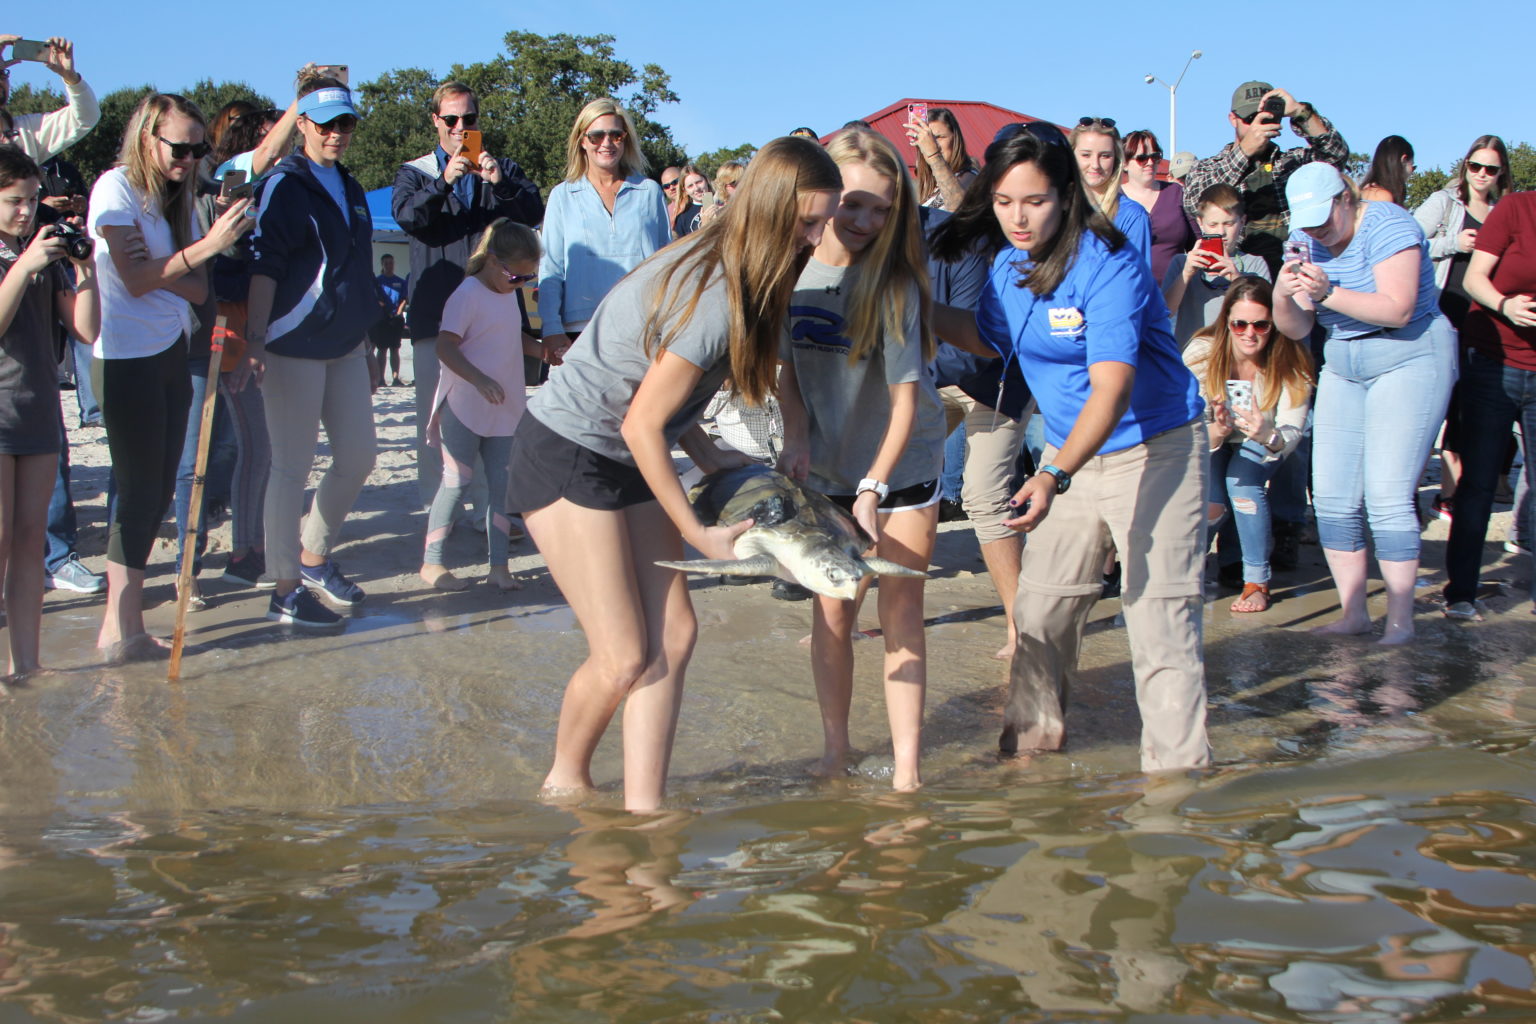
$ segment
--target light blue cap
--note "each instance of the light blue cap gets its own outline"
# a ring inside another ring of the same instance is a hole
[[[1346,189],[1343,177],[1334,166],[1318,161],[1314,161],[1303,165],[1287,178],[1285,191],[1290,213],[1290,226],[1293,230],[1318,227],[1328,220],[1334,198]]]

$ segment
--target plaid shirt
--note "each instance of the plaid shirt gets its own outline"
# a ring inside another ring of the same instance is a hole
[[[1257,156],[1251,157],[1244,153],[1235,141],[1226,145],[1216,156],[1198,161],[1185,180],[1184,203],[1191,220],[1196,218],[1198,199],[1206,189],[1215,184],[1230,184],[1244,195],[1246,209],[1246,226],[1243,249],[1264,256],[1274,270],[1279,264],[1282,241],[1288,233],[1288,206],[1284,191],[1286,181],[1293,172],[1306,163],[1322,160],[1344,171],[1349,157],[1348,144],[1325,117],[1313,113],[1327,131],[1315,137],[1302,135],[1309,145],[1283,151],[1272,141]]]

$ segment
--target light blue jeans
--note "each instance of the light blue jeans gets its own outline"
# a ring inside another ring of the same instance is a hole
[[[1267,485],[1282,464],[1281,460],[1265,461],[1268,454],[1257,442],[1246,440],[1240,445],[1224,444],[1211,454],[1209,481],[1211,503],[1226,505],[1236,530],[1243,564],[1244,583],[1268,584],[1271,577],[1269,558],[1271,537],[1271,509]]]
[[[1359,551],[1365,547],[1365,525],[1368,519],[1378,559],[1385,561],[1416,561],[1421,543],[1415,491],[1458,373],[1455,332],[1438,312],[1397,330],[1358,340],[1328,340],[1314,408],[1313,435],[1313,480],[1314,506],[1321,546],[1334,551]]]

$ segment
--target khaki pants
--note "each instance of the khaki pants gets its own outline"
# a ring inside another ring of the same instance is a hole
[[[1141,762],[1144,770],[1166,770],[1208,764],[1202,638],[1207,442],[1205,423],[1198,421],[1164,432],[1131,449],[1093,458],[1074,476],[1069,492],[1056,497],[1045,520],[1033,531],[1024,550],[1014,615],[1020,638],[1012,664],[1005,726],[1017,730],[1023,749],[1038,735],[1059,740],[1064,734],[1064,713],[1070,677],[1075,671],[1087,618],[1101,591],[1103,562],[1112,544],[1118,550],[1122,568],[1122,600],[1142,721]],[[1057,449],[1047,446],[1042,462],[1051,463]]]
[[[268,353],[262,391],[271,444],[271,468],[264,508],[267,564],[273,576],[279,580],[300,578],[300,546],[314,553],[328,556],[337,540],[342,523],[353,506],[375,462],[376,443],[370,381],[364,346],[360,344],[345,356],[330,360],[296,358]],[[312,507],[301,528],[304,494],[317,448],[319,429],[323,423],[331,451],[331,462],[316,488]]]
[[[946,416],[946,437],[963,421],[965,425],[966,440],[961,501],[980,544],[1019,536],[1001,523],[1012,515],[1006,504],[1011,496],[1008,487],[1022,443],[1025,423],[1010,418],[980,403],[956,386],[948,386],[938,389]]]

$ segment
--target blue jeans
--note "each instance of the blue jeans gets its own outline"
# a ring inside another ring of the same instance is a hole
[[[96,398],[94,384],[90,370],[93,353],[93,346],[70,337],[69,342],[73,354],[75,370],[76,397],[81,425],[99,425],[101,421],[101,412]]]
[[[77,539],[77,518],[70,491],[69,439],[66,432],[61,443],[57,475],[48,509],[45,537],[45,569],[51,574],[59,569],[75,551]]]
[[[1313,495],[1320,542],[1325,549],[1346,552],[1364,549],[1367,518],[1380,561],[1416,561],[1421,542],[1415,489],[1440,423],[1457,373],[1455,334],[1443,316],[1436,314],[1399,329],[1361,340],[1329,339],[1315,403],[1313,425]]]
[[[941,479],[942,497],[947,500],[958,502],[961,496],[966,445],[966,432],[963,421],[949,436],[944,445],[944,467]]]
[[[1274,523],[1283,523],[1299,529],[1305,524],[1308,505],[1307,487],[1312,456],[1312,443],[1310,431],[1304,433],[1295,450],[1279,463],[1269,490],[1269,494]]]
[[[1461,359],[1461,439],[1462,472],[1455,493],[1455,509],[1446,554],[1448,581],[1444,593],[1447,604],[1474,600],[1477,592],[1488,523],[1513,423],[1520,423],[1523,437],[1536,436],[1536,373],[1508,366],[1475,350],[1468,350]],[[1518,534],[1527,544],[1536,533],[1530,502],[1522,509],[1517,502],[1516,513],[1525,517],[1518,525]],[[1528,456],[1521,471],[1529,486],[1533,467]]]
[[[1270,502],[1266,486],[1283,463],[1279,461],[1265,461],[1268,453],[1253,440],[1245,440],[1241,445],[1223,444],[1211,456],[1209,482],[1210,502],[1227,505],[1227,513],[1233,521],[1242,555],[1244,583],[1268,584],[1271,577],[1269,559],[1271,535]]]
[[[188,365],[199,372],[191,372],[192,398],[175,486],[174,505],[178,534],[177,572],[179,571],[181,554],[185,546],[203,403],[207,392],[207,357],[193,357]],[[216,496],[221,480],[226,496],[232,477],[236,451],[228,426],[228,416],[223,397],[219,395],[216,400],[209,451],[209,460],[205,470],[205,509],[207,497]],[[206,546],[208,524],[206,513],[201,519],[195,546],[193,569],[194,578],[200,571],[202,555]]]

